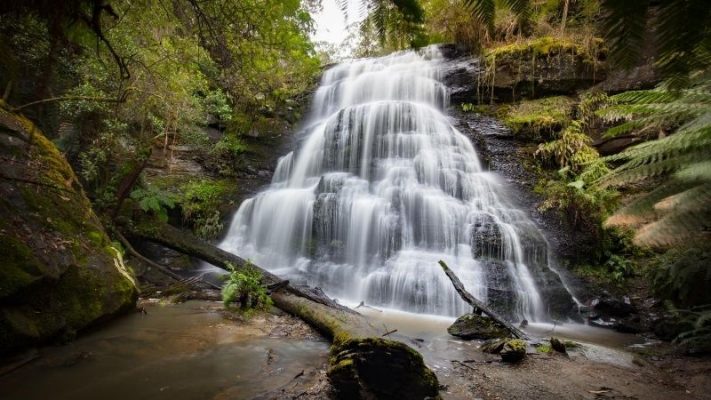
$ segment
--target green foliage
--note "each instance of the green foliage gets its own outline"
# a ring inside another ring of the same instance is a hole
[[[140,208],[145,212],[151,213],[157,217],[162,221],[167,223],[168,217],[168,210],[174,208],[177,200],[175,195],[149,187],[150,188],[136,188],[131,192],[130,197],[137,202]]]
[[[509,108],[503,115],[503,122],[511,129],[513,133],[531,139],[538,139],[542,137],[550,137],[563,128],[569,123],[573,105],[573,100],[567,97],[561,96],[557,97],[551,97],[535,100],[523,101]]]
[[[201,181],[190,181],[181,188],[181,193],[178,199],[183,216],[183,220],[193,226],[195,233],[200,237],[207,239],[215,238],[223,229],[219,207],[224,200],[224,196],[230,191],[228,186],[225,182],[221,181],[199,180]]]
[[[423,0],[423,6],[425,10],[426,19],[425,28],[432,43],[456,43],[472,49],[479,49],[486,36],[486,27],[470,10],[463,1],[439,0]]]
[[[422,28],[422,22],[424,22],[424,10],[418,0],[367,0],[362,3],[366,17],[362,20],[359,27],[360,38],[356,51],[356,55],[361,57],[372,56],[386,52],[408,48],[417,48],[426,45],[429,41]],[[340,0],[342,9],[347,10],[349,1]]]
[[[560,135],[558,139],[545,143],[540,144],[534,155],[540,159],[545,163],[549,165],[553,165],[559,168],[567,168],[576,173],[581,172],[586,166],[591,165],[600,158],[598,152],[591,146],[592,140],[589,136],[582,132],[582,125],[577,121],[573,121]],[[601,174],[600,170],[590,173]],[[595,167],[600,167],[597,163]],[[591,176],[589,172],[587,177]]]
[[[551,353],[552,349],[551,345],[548,343],[541,343],[535,346],[537,352],[546,354]]]
[[[240,137],[234,134],[227,133],[214,145],[213,149],[213,153],[219,156],[230,156],[232,157],[237,156],[247,150],[247,146]]]
[[[691,326],[691,329],[680,333],[674,340],[675,343],[685,348],[688,353],[693,354],[700,354],[711,353],[711,304],[695,307],[688,310],[676,310],[681,319],[680,324],[686,323]]]
[[[634,265],[626,258],[616,254],[612,254],[609,258],[604,264],[610,276],[613,281],[620,282],[634,275]]]
[[[608,136],[631,132],[644,137],[651,132],[660,137],[632,147],[619,154],[604,158],[607,162],[617,164],[611,173],[601,179],[602,186],[620,186],[656,180],[655,188],[620,210],[610,223],[635,225],[651,216],[660,216],[655,222],[646,225],[638,232],[637,241],[641,244],[655,246],[667,246],[689,240],[697,240],[707,235],[707,222],[711,216],[711,161],[711,104],[711,79],[706,71],[694,78],[694,84],[686,89],[673,91],[664,84],[655,90],[627,92],[612,97],[613,103],[599,112],[605,119],[624,122],[608,131]]]
[[[45,2],[14,2],[0,5],[0,87],[7,90],[7,104],[20,105],[50,97],[61,99],[28,107],[25,112],[39,116],[47,132],[59,133],[57,139],[94,200],[114,204],[120,179],[115,177],[149,148],[191,144],[205,155],[230,153],[232,157],[242,150],[239,137],[259,122],[255,115],[271,114],[309,87],[319,70],[319,63],[309,38],[313,21],[299,0],[218,0],[207,2],[177,0],[168,7],[161,3],[147,0],[111,2],[110,7],[92,7],[106,3],[92,0],[73,0],[52,4]],[[231,133],[212,150],[213,144],[204,129],[208,125]],[[86,25],[92,18],[97,11],[97,24]]]
[[[519,25],[527,24],[530,17],[531,9],[529,0],[504,0],[500,1],[492,0],[463,0],[463,2],[471,11],[487,28],[489,33],[493,33],[496,17],[497,6],[504,6],[511,10],[519,19]]]
[[[698,247],[691,247],[685,246],[670,250],[658,258],[650,270],[650,275],[656,294],[662,298],[671,300],[679,307],[689,308],[705,304],[711,304],[711,294],[708,289],[711,278],[711,250]]]
[[[230,265],[230,272],[224,285],[222,291],[222,296],[225,307],[232,308],[234,303],[239,303],[239,309],[243,312],[249,313],[253,310],[259,310],[268,309],[272,303],[271,299],[262,283],[263,278],[261,273],[248,262],[246,265],[238,269]]]

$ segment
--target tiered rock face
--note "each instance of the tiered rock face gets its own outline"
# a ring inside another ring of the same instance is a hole
[[[80,186],[74,172],[55,146],[28,120],[7,110],[0,103],[0,156],[3,166],[0,176],[0,355],[55,338],[70,338],[78,331],[100,320],[132,307],[137,299],[137,290],[132,273],[123,263],[121,256],[113,246]]]

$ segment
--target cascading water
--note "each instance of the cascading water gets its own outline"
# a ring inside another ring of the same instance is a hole
[[[546,316],[540,288],[551,280],[540,277],[548,273],[546,242],[525,213],[511,205],[498,176],[482,168],[472,143],[452,126],[444,112],[448,104],[448,89],[440,82],[442,56],[434,46],[419,52],[410,51],[379,58],[358,60],[338,65],[326,71],[315,95],[303,142],[296,149],[279,160],[271,186],[241,205],[221,246],[277,274],[323,288],[330,295],[339,299],[423,313],[458,316],[470,309],[461,301],[437,262],[444,259],[474,295],[512,317],[539,320]]]

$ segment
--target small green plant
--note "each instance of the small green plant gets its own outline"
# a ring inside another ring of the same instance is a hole
[[[579,173],[588,165],[590,165],[599,159],[599,154],[591,145],[592,139],[582,131],[582,124],[577,121],[573,121],[559,136],[556,140],[540,144],[534,155],[546,164],[555,166],[559,168],[568,168],[574,172]]]
[[[235,134],[227,133],[214,145],[213,150],[214,154],[218,156],[236,156],[242,153],[248,149],[246,145],[239,136]]]
[[[476,106],[474,104],[470,103],[462,103],[461,106],[462,111],[467,112],[471,112],[475,111]]]
[[[221,221],[221,215],[218,209],[223,198],[228,191],[228,185],[223,181],[201,180],[193,180],[182,186],[181,191],[180,207],[182,212],[184,222],[192,225],[196,234],[202,238],[207,239],[215,238],[222,231],[223,225]]]
[[[166,222],[168,219],[168,210],[174,208],[177,200],[175,195],[148,187],[150,188],[137,188],[132,191],[130,197],[137,202],[140,208],[145,212],[151,213],[159,218],[162,222]]]
[[[546,343],[542,343],[536,346],[535,345],[537,352],[542,353],[551,353],[551,351],[552,349],[550,344]]]
[[[234,308],[234,303],[239,303],[239,310],[248,314],[256,310],[260,310],[267,309],[272,303],[271,299],[267,293],[266,287],[262,284],[263,278],[262,273],[248,262],[243,268],[237,269],[232,265],[228,264],[231,271],[222,290],[222,294],[223,304],[228,308]]]
[[[605,263],[605,267],[606,267],[610,275],[612,280],[619,283],[630,277],[634,275],[634,268],[633,263],[624,257],[614,254],[612,254]]]

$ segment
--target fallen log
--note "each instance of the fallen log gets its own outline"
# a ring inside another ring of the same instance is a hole
[[[292,285],[287,281],[233,254],[218,248],[192,235],[166,224],[147,224],[140,226],[125,226],[126,234],[132,238],[154,242],[227,270],[252,267],[263,274],[263,284],[272,288],[271,297],[275,306],[303,320],[332,341],[327,374],[335,389],[349,398],[410,398],[415,399],[438,398],[439,385],[435,374],[425,365],[421,355],[406,344],[396,341],[382,338],[380,332],[362,315],[329,299],[320,289]]]
[[[483,314],[500,324],[509,330],[514,337],[528,340],[528,336],[524,332],[505,320],[494,311],[487,307],[484,303],[477,299],[470,293],[466,289],[463,284],[453,271],[452,271],[442,259],[438,262],[452,283],[455,289],[462,299],[473,307],[473,314]]]
[[[168,224],[147,224],[128,228],[128,235],[136,239],[147,240],[197,258],[230,272],[232,268],[241,268],[252,267],[260,271],[263,276],[263,283],[267,286],[281,286],[284,280],[247,260],[212,245],[187,232],[178,229]],[[355,313],[354,311],[337,303],[325,295],[319,288],[299,287],[292,285],[283,285],[284,289],[298,296],[307,298],[313,301],[347,312]]]

